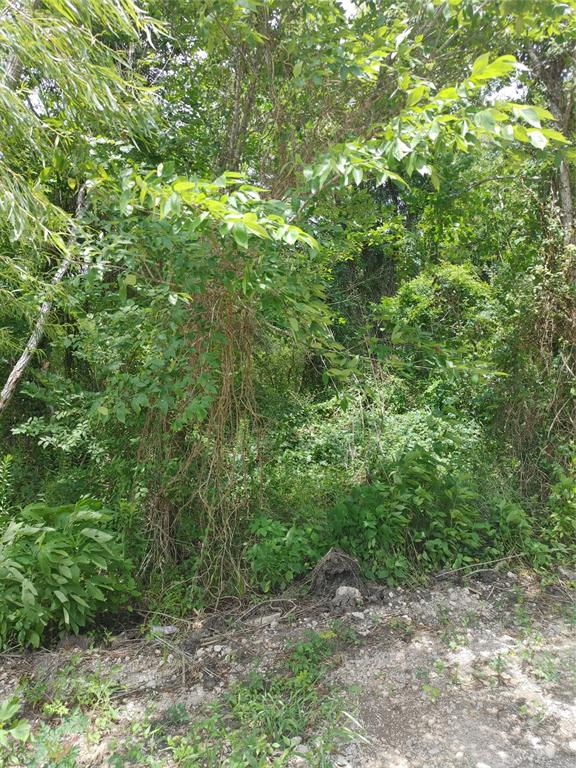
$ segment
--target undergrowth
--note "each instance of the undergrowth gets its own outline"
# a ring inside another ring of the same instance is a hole
[[[326,672],[337,663],[339,650],[356,640],[352,631],[336,624],[332,629],[320,633],[310,632],[300,641],[287,648],[284,660],[270,673],[253,671],[246,680],[234,684],[220,699],[209,705],[201,716],[192,716],[183,705],[174,705],[159,716],[152,713],[131,725],[130,733],[110,751],[106,764],[112,768],[127,768],[131,766],[150,766],[156,768],[174,764],[182,768],[280,768],[296,755],[304,756],[310,768],[329,768],[334,745],[354,736],[354,719],[346,712],[344,694],[326,684]],[[78,736],[90,742],[99,741],[118,718],[112,696],[117,687],[110,675],[82,672],[73,659],[69,666],[62,669],[46,683],[22,682],[19,695],[0,706],[0,744],[3,748],[3,766],[22,768],[80,768]],[[41,724],[33,727],[23,714],[40,716]]]

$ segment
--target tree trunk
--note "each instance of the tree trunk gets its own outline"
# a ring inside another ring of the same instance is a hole
[[[567,93],[566,84],[572,84],[576,66],[574,58],[566,58],[562,55],[543,60],[535,48],[530,48],[528,52],[536,74],[544,86],[550,110],[557,124],[558,130],[562,132],[567,139],[571,140],[571,130],[573,123],[573,91]],[[574,202],[571,177],[568,163],[562,158],[556,181],[560,207],[560,211],[565,240],[566,244],[576,244],[576,235],[574,217]]]

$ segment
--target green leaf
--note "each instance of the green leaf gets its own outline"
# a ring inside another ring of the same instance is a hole
[[[528,131],[528,135],[530,143],[535,147],[539,149],[543,149],[548,145],[548,140],[544,134],[540,131],[536,130]]]
[[[190,181],[186,180],[182,180],[174,183],[173,188],[176,192],[180,193],[196,189],[196,184]]]
[[[483,54],[475,60],[472,68],[471,79],[473,82],[482,83],[495,78],[504,76],[514,71],[517,63],[515,57],[510,55],[501,56],[489,63],[489,54]]]
[[[428,91],[427,87],[423,85],[419,85],[412,89],[408,94],[407,103],[407,107],[412,107],[419,103],[423,97]]]
[[[393,150],[393,154],[396,159],[400,161],[413,150],[399,137],[394,141]]]
[[[18,741],[24,742],[28,739],[30,735],[31,729],[29,722],[25,720],[20,720],[10,729],[10,733],[12,737]]]
[[[106,543],[112,540],[113,538],[112,534],[97,529],[91,528],[85,528],[80,531],[80,535],[84,536],[93,540],[99,543]]]
[[[16,715],[20,708],[20,703],[18,697],[15,696],[0,702],[0,723],[7,723]]]
[[[542,134],[547,138],[553,141],[564,144],[570,144],[570,142],[563,134],[556,130],[548,128],[542,129]]]
[[[88,604],[83,598],[76,594],[71,594],[71,598],[80,605],[86,608],[90,608]]]
[[[521,117],[529,124],[537,128],[541,128],[541,121],[539,116],[535,109],[531,107],[523,107],[520,111]]]
[[[352,170],[352,176],[354,181],[357,186],[362,182],[363,176],[363,170],[360,166],[355,166]]]
[[[471,74],[473,76],[477,75],[483,71],[489,63],[490,55],[489,53],[484,53],[477,57],[473,64]]]
[[[247,229],[243,223],[236,223],[233,227],[232,233],[234,240],[238,246],[244,249],[247,249],[249,241],[249,237]]]
[[[125,423],[127,414],[128,414],[128,409],[123,401],[120,400],[115,403],[115,414],[117,418],[121,423]]]

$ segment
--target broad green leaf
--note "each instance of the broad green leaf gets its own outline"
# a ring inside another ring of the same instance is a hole
[[[235,241],[238,246],[244,249],[248,247],[249,240],[249,236],[246,227],[243,223],[236,223],[233,227],[232,234]]]
[[[539,149],[543,149],[548,145],[548,140],[544,134],[540,131],[536,130],[528,131],[528,135],[530,143],[535,147]]]
[[[358,187],[362,181],[364,173],[362,168],[358,166],[354,166],[352,170],[352,176],[355,183]]]
[[[428,91],[427,87],[423,85],[419,85],[414,88],[408,92],[407,103],[407,107],[411,107],[419,103]]]
[[[31,732],[31,727],[28,721],[24,720],[20,720],[15,725],[11,727],[10,731],[10,735],[15,739],[22,742],[26,741],[29,737]]]

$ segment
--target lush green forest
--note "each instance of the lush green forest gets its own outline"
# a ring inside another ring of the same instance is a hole
[[[278,592],[308,572],[334,546],[356,558],[366,578],[392,585],[421,580],[426,574],[509,558],[542,572],[576,557],[576,385],[575,76],[576,4],[575,0],[366,0],[148,0],[1,0],[0,7],[0,463],[0,647],[40,646],[132,608],[175,617],[212,607],[225,597]]]

